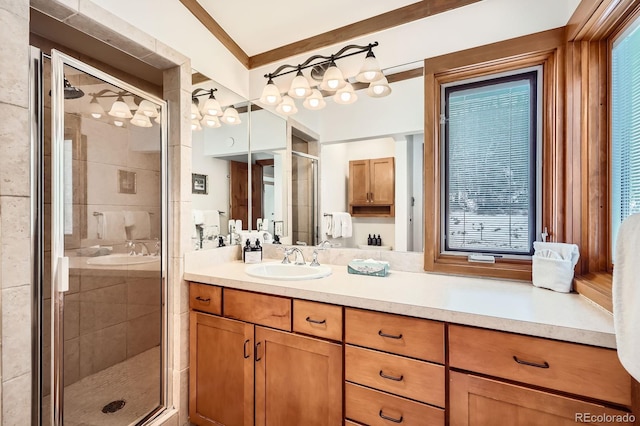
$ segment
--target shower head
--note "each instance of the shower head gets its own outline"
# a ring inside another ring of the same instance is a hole
[[[65,76],[64,81],[64,98],[67,99],[76,99],[80,98],[84,96],[84,92],[80,89],[73,86],[71,84],[67,79]]]

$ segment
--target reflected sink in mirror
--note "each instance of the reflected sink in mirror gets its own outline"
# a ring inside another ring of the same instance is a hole
[[[133,256],[126,254],[111,254],[113,255],[102,256],[88,259],[87,264],[91,265],[110,266],[114,266],[133,265],[157,262],[161,259],[157,256]]]
[[[259,278],[278,280],[308,280],[322,278],[331,275],[332,271],[330,267],[326,266],[317,266],[286,264],[279,262],[271,262],[269,263],[264,263],[248,265],[244,270],[248,275]]]

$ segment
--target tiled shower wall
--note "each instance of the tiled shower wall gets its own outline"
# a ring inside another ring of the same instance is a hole
[[[0,422],[4,425],[30,425],[31,372],[31,324],[30,229],[29,221],[30,211],[29,163],[30,159],[28,93],[29,0],[12,0],[0,2],[0,39],[2,43],[0,50],[0,62],[2,66],[0,73],[0,129],[0,300],[2,344],[1,387],[0,387],[2,406]]]

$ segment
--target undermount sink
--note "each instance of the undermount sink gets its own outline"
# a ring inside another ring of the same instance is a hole
[[[246,273],[251,276],[260,278],[276,280],[306,280],[322,278],[330,275],[332,272],[331,268],[327,266],[316,266],[288,264],[283,264],[280,262],[272,262],[268,263],[264,263],[248,265],[245,269]]]
[[[136,256],[125,254],[113,254],[111,255],[103,256],[91,258],[87,260],[87,264],[91,265],[110,266],[134,265],[141,264],[150,263],[159,261],[160,257],[156,256]]]

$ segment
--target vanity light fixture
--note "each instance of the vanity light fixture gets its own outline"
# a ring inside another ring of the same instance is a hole
[[[221,127],[222,123],[230,125],[237,125],[242,122],[237,111],[233,106],[229,106],[224,110],[215,96],[215,92],[219,89],[215,88],[209,89],[199,88],[192,92],[191,118],[192,120],[192,130],[201,130],[203,126],[211,128],[216,128]],[[198,98],[207,96],[207,98],[202,104]]]
[[[231,125],[237,125],[241,123],[241,121],[238,112],[233,106],[230,106],[225,109],[223,114],[219,121],[221,121],[226,124]]]
[[[119,127],[123,127],[126,119],[130,120],[130,123],[139,127],[152,127],[153,124],[149,118],[155,118],[154,122],[159,122],[159,113],[158,106],[152,102],[141,98],[125,90],[116,91],[109,89],[104,89],[96,93],[89,93],[91,100],[88,107],[89,113],[94,119],[101,119],[105,114],[105,109],[100,102],[101,99],[116,98],[106,114],[113,117],[113,124]],[[130,97],[129,101],[124,100]],[[137,100],[141,103],[136,104]]]
[[[348,104],[355,102],[358,98],[353,88],[335,63],[340,59],[366,52],[366,56],[359,72],[355,77],[356,82],[371,84],[367,93],[374,97],[381,97],[389,95],[391,91],[372,50],[379,44],[375,42],[365,46],[351,45],[346,46],[330,56],[316,55],[310,57],[302,63],[295,65],[286,64],[279,67],[273,72],[263,76],[268,80],[260,98],[263,104],[272,106],[276,105],[276,111],[287,115],[294,114],[297,110],[294,99],[304,99],[303,106],[308,109],[315,110],[323,108],[326,104],[320,91],[329,92],[335,92],[333,98],[337,103]],[[287,96],[281,96],[281,92],[273,81],[274,78],[296,72],[296,75],[287,91]],[[313,81],[304,76],[303,69],[311,68],[310,76]],[[375,88],[371,86],[374,82],[380,82]]]

